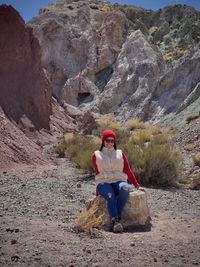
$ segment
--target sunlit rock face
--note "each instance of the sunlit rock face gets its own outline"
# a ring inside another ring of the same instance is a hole
[[[198,28],[193,25],[200,25],[200,15],[198,11],[184,5],[170,6],[158,11],[152,11],[132,6],[121,6],[117,4],[113,5],[98,1],[93,2],[79,1],[67,1],[61,0],[56,3],[41,9],[39,16],[34,18],[28,23],[33,29],[34,34],[38,39],[42,49],[42,62],[50,79],[53,90],[53,95],[60,101],[76,107],[83,112],[90,111],[98,115],[113,112],[118,119],[123,121],[133,117],[137,117],[145,121],[160,121],[168,114],[173,114],[199,97],[198,84],[200,79],[199,72],[199,50],[198,39],[200,35]],[[189,23],[192,27],[188,28]]]

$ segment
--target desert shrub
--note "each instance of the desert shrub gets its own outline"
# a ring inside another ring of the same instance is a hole
[[[179,130],[175,127],[171,127],[168,131],[169,136],[171,136],[175,135],[178,131]]]
[[[133,143],[138,144],[142,144],[146,142],[149,142],[151,140],[151,136],[152,136],[150,131],[148,130],[136,130],[138,131],[134,131],[131,135],[130,139]]]
[[[184,150],[191,151],[195,148],[195,144],[189,143],[187,144],[186,144],[184,148],[186,149]]]
[[[115,116],[114,118],[114,114],[110,113],[112,114],[107,114],[103,116],[102,116],[98,119],[96,120],[97,126],[98,124],[97,128],[92,131],[92,134],[100,137],[102,133],[105,129],[111,129],[115,131],[117,133],[120,128],[120,123],[116,121]]]
[[[198,118],[199,116],[199,114],[193,114],[195,113],[191,114],[186,118],[186,122],[189,123],[194,120]]]
[[[96,10],[94,9],[98,10],[99,8],[99,6],[97,4],[93,3],[92,2],[89,6],[90,8]]]
[[[192,155],[192,156],[194,164],[195,165],[200,167],[200,152],[196,153],[198,154]]]
[[[173,184],[177,179],[178,178],[181,159],[180,155],[175,151],[168,145],[151,144],[143,150],[144,164],[143,176],[139,177],[141,181],[141,183],[145,184],[160,185],[164,186]]]
[[[135,143],[128,141],[130,142],[128,142],[121,144],[120,148],[124,151],[128,159],[129,163],[131,167],[134,172],[134,173],[137,178],[139,177],[143,177],[144,173],[144,164],[143,150],[143,146],[134,144]]]
[[[66,145],[66,141],[65,143],[64,137],[59,143],[59,144],[52,149],[52,153],[54,153],[58,154],[58,156],[62,158],[63,157],[65,157]]]
[[[98,209],[98,205],[96,204],[94,204],[94,205],[90,207],[90,209],[81,212],[81,213],[78,218],[76,223],[73,225],[73,229],[76,231],[81,232],[85,232],[90,233],[91,229],[96,227],[100,226],[102,222],[101,218],[96,216],[96,214],[95,214]]]
[[[165,54],[164,55],[163,57],[165,61],[169,63],[173,61],[173,53],[171,52],[169,52]]]
[[[106,4],[102,6],[102,10],[103,12],[107,12],[111,11],[111,7],[108,5]]]
[[[128,120],[125,124],[125,127],[129,130],[141,129],[145,129],[146,128],[145,123],[141,121],[138,119],[132,119]]]
[[[153,142],[151,143],[157,144],[161,144],[159,145],[164,144],[168,143],[169,139],[169,137],[167,133],[160,133],[162,134],[158,134],[152,137],[151,141]]]
[[[145,145],[144,144],[136,145],[130,142],[121,147],[126,154],[128,158],[131,167],[135,175],[141,184],[146,185],[155,185],[164,186],[173,184],[176,179],[178,178],[180,167],[181,162],[181,158],[179,154],[175,151],[174,151],[172,147],[168,145],[153,144]]]
[[[152,126],[150,125],[147,127],[148,129],[152,134],[152,135],[161,134],[162,132],[161,125],[159,124],[157,124]]]
[[[97,141],[90,137],[84,136],[83,136],[76,134],[73,138],[69,139],[66,143],[66,151],[67,155],[71,161],[75,162],[80,168],[91,172],[93,171],[93,168],[91,158],[92,155],[95,150],[99,149],[100,145],[101,142],[97,143]]]

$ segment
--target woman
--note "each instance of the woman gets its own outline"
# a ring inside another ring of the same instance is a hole
[[[123,227],[121,223],[120,223],[122,211],[128,199],[129,193],[128,189],[127,179],[138,189],[144,191],[144,189],[140,189],[139,183],[131,170],[127,159],[125,155],[121,150],[116,148],[116,135],[114,131],[107,129],[102,134],[102,142],[100,150],[94,152],[92,159],[93,165],[95,172],[95,178],[97,186],[96,191],[98,196],[98,193],[107,200],[107,206],[109,214],[110,215],[113,229],[113,232],[123,232]]]

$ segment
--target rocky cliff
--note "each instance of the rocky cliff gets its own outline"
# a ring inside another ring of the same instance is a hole
[[[2,5],[0,7],[0,57],[1,61],[0,68],[0,171],[6,168],[12,168],[28,166],[34,166],[39,165],[44,167],[52,164],[49,158],[37,144],[45,144],[56,141],[56,137],[60,136],[66,131],[72,131],[77,130],[78,126],[74,119],[68,116],[65,111],[52,97],[52,91],[50,83],[41,62],[41,49],[37,39],[33,36],[31,28],[26,26],[23,20],[15,9],[10,6]]]
[[[29,121],[33,128],[39,129],[44,128],[49,128],[49,119],[51,112],[51,88],[41,63],[41,52],[38,40],[33,36],[31,27],[26,27],[22,19],[15,9],[9,6],[1,5],[0,8],[0,56],[1,60],[0,69],[0,94],[1,92],[0,101],[0,105],[8,117],[19,123],[22,118],[26,117],[26,120]]]
[[[54,95],[60,102],[69,104],[77,107],[84,112],[89,110],[96,114],[112,112],[122,121],[134,116],[146,120],[159,121],[167,114],[176,112],[194,100],[191,95],[195,95],[195,99],[200,98],[196,87],[200,80],[199,67],[200,13],[193,8],[183,5],[170,6],[157,11],[146,10],[132,6],[113,4],[97,1],[71,1],[61,0],[40,10],[39,16],[34,18],[28,23],[33,29],[34,34],[38,39],[43,50],[42,57],[43,65],[50,77]]]

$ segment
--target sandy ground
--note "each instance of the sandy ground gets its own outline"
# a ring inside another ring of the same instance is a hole
[[[137,230],[120,234],[96,230],[95,234],[91,236],[87,234],[73,232],[71,226],[84,205],[85,200],[94,196],[95,190],[95,184],[93,180],[89,179],[76,169],[74,165],[65,159],[55,159],[57,166],[53,169],[45,170],[39,169],[7,172],[0,175],[0,266],[5,267],[10,266],[37,267],[86,266],[96,267],[117,266],[125,267],[166,266],[190,266],[200,265],[200,191],[173,188],[166,190],[160,189],[146,188],[148,195],[148,203],[151,211],[152,223],[151,231],[144,232]]]

